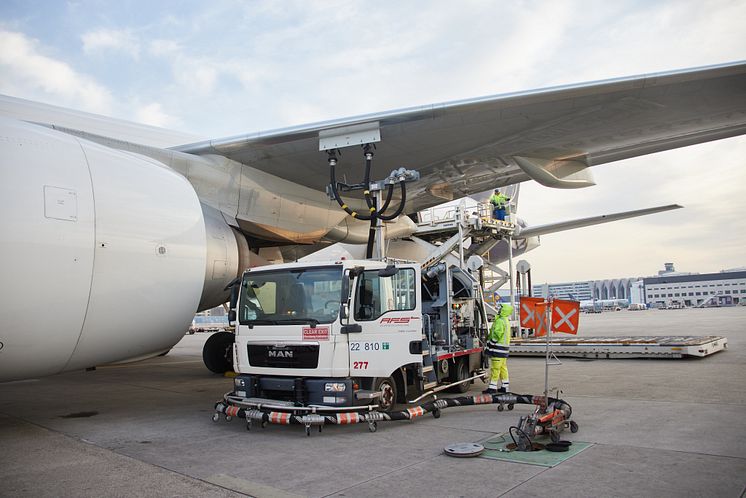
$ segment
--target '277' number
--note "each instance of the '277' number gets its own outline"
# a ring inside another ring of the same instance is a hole
[[[353,364],[353,369],[367,369],[368,367],[368,361],[354,361]]]

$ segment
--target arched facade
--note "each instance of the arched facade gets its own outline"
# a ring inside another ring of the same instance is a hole
[[[592,294],[595,299],[600,300],[623,299],[630,299],[632,283],[638,279],[632,278],[624,278],[620,279],[612,279],[591,281],[590,284]]]

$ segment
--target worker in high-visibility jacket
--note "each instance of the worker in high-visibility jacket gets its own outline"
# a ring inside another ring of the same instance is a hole
[[[489,201],[493,208],[493,218],[503,221],[505,220],[506,212],[506,207],[507,203],[510,199],[505,195],[500,192],[499,189],[495,189],[493,195],[490,196]]]
[[[485,354],[490,358],[490,378],[488,388],[482,393],[486,394],[505,393],[509,392],[509,380],[507,364],[511,334],[511,328],[509,318],[513,311],[513,307],[509,304],[499,305],[498,314],[493,323],[489,335],[485,350]]]

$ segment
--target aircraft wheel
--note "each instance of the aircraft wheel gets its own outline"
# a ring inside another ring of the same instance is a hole
[[[205,343],[203,349],[203,361],[206,367],[211,371],[215,373],[222,374],[233,369],[233,358],[232,349],[235,338],[234,334],[227,332],[217,332],[209,337]]]

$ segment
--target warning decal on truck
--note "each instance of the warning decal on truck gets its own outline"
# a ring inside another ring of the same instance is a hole
[[[329,327],[303,327],[303,340],[316,341],[329,341]]]

